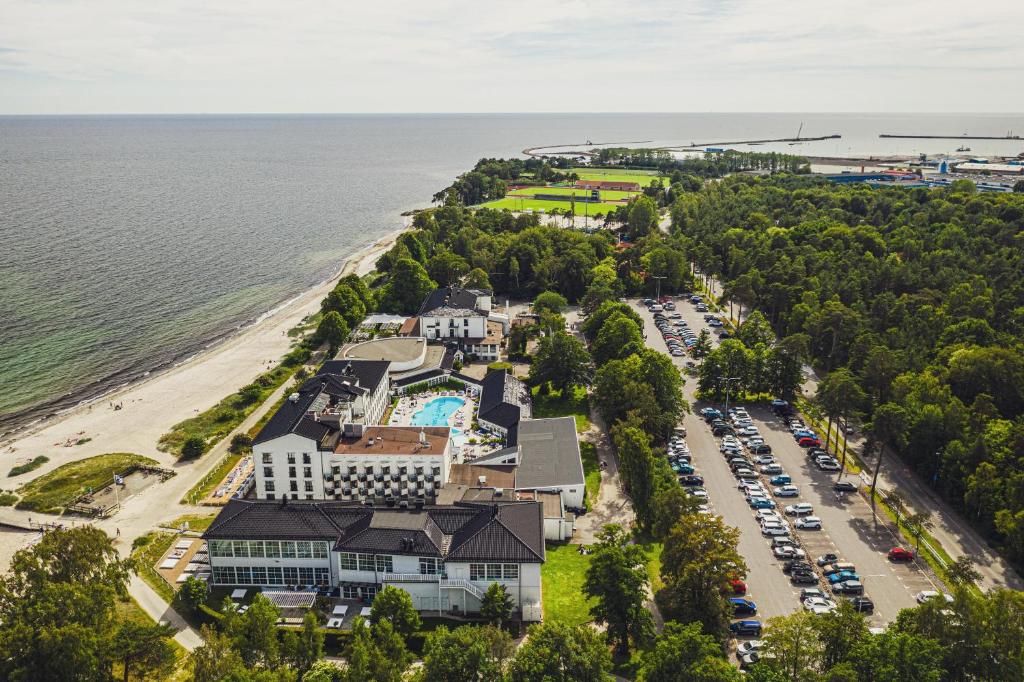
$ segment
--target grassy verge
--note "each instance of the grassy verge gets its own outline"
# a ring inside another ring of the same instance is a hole
[[[162,527],[169,528],[176,530],[180,529],[183,524],[187,522],[189,525],[189,530],[196,531],[205,531],[211,524],[216,517],[216,514],[205,515],[187,514],[179,517],[169,522],[161,524]]]
[[[131,466],[137,464],[158,465],[155,460],[132,453],[109,453],[65,464],[42,476],[25,484],[19,491],[22,497],[17,505],[18,509],[55,513],[60,511],[88,489],[97,489],[111,482],[114,472],[122,472]]]
[[[18,498],[14,493],[6,492],[0,492],[0,507],[7,506],[12,506],[17,502]]]
[[[124,600],[115,601],[115,609],[119,618],[143,625],[152,625],[156,622],[142,609],[134,599],[130,597]],[[172,639],[172,643],[175,649],[177,666],[173,674],[166,678],[165,682],[183,682],[191,677],[188,664],[188,652],[176,641]],[[114,679],[122,678],[123,670],[116,661],[113,665]]]
[[[554,391],[543,395],[539,393],[539,387],[534,387],[532,394],[534,418],[549,418],[567,416],[572,416],[576,419],[577,432],[581,433],[590,429],[591,425],[589,418],[589,402],[586,388],[576,387],[572,396],[563,398],[561,391]]]
[[[25,463],[14,467],[9,471],[8,476],[13,477],[35,470],[50,460],[45,455],[40,455]]]
[[[593,443],[580,442],[580,447],[585,478],[585,485],[588,502],[587,507],[592,508],[599,498],[599,493],[601,482],[601,475],[596,447]]]
[[[593,620],[588,611],[595,600],[584,598],[582,594],[585,574],[591,557],[579,554],[579,545],[548,544],[546,550],[546,561],[541,568],[544,621],[562,623],[570,625],[584,624]]]
[[[136,571],[141,578],[169,604],[173,602],[175,595],[175,589],[157,571],[154,567],[178,536],[176,533],[157,531],[145,534],[136,539],[132,556],[137,561]]]
[[[208,496],[230,471],[236,466],[243,456],[243,454],[227,453],[218,464],[212,470],[190,489],[180,501],[181,504],[197,504]]]
[[[266,401],[270,394],[294,375],[303,364],[284,363],[258,376],[251,386],[259,388],[250,393],[245,387],[223,399],[213,407],[172,427],[171,431],[161,436],[158,442],[158,449],[164,452],[180,453],[183,445],[190,438],[201,437],[208,447],[224,438],[242,422],[245,418]]]
[[[651,585],[652,593],[656,593],[665,587],[661,577],[661,557],[663,548],[663,544],[652,540],[648,538],[638,536],[635,541],[639,545],[647,552],[647,561],[646,566]]]

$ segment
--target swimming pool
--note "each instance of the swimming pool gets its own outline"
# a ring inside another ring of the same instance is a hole
[[[415,426],[449,426],[449,421],[452,415],[466,403],[464,398],[450,396],[433,399],[422,408],[412,415],[411,424]]]

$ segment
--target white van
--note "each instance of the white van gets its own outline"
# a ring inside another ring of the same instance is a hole
[[[650,307],[650,311],[653,313],[661,312],[665,311],[663,306],[659,304],[655,304]]]

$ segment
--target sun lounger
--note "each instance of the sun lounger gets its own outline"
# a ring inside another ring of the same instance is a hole
[[[179,560],[176,558],[167,558],[160,564],[160,568],[166,570],[173,569],[177,565]]]
[[[176,549],[180,549],[187,550],[191,548],[194,543],[194,540],[188,539],[184,539],[179,541],[175,544]]]
[[[244,598],[247,593],[247,589],[235,589],[231,594],[231,599],[235,600],[239,600]]]
[[[336,605],[333,609],[332,613],[336,616],[343,616],[347,613],[348,609],[348,605]]]

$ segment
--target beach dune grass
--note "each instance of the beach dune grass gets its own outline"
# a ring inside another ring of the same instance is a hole
[[[131,453],[108,453],[65,464],[25,484],[19,491],[21,498],[15,507],[19,509],[52,513],[58,512],[71,503],[88,489],[95,490],[111,483],[114,472],[123,472],[131,466],[140,464],[155,466],[159,463],[150,458]]]
[[[14,467],[10,470],[8,476],[13,477],[35,470],[50,460],[46,455],[40,455],[25,463]]]
[[[590,562],[590,556],[579,554],[579,545],[547,543],[546,548],[546,561],[541,567],[544,621],[576,626],[593,621],[589,610],[596,600],[583,597],[583,589],[585,574]]]

